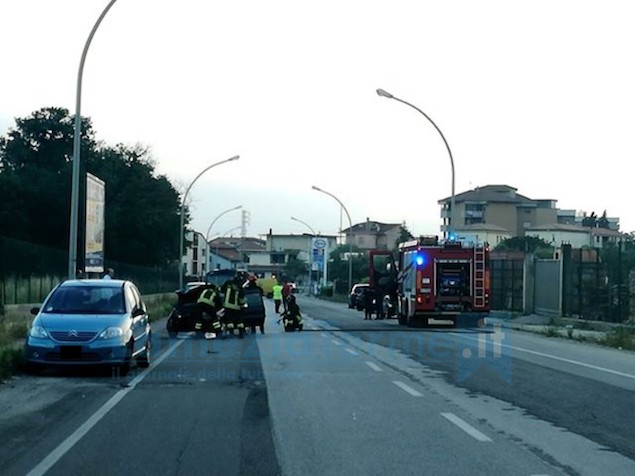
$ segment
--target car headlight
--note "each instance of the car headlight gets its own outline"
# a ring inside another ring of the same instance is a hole
[[[98,338],[107,339],[111,339],[119,337],[122,337],[124,333],[122,328],[118,327],[110,327],[101,332],[101,333]]]
[[[39,326],[32,326],[29,332],[29,336],[31,337],[45,339],[49,337],[48,334],[44,328],[45,327]]]

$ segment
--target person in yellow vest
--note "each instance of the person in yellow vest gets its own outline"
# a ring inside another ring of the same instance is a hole
[[[212,284],[201,293],[197,301],[201,316],[203,330],[204,330],[206,339],[211,339],[215,338],[217,333],[220,333],[221,329],[221,323],[216,313],[222,308],[223,304],[218,293],[216,286]]]
[[[233,280],[229,280],[224,283],[221,289],[224,294],[223,306],[224,310],[224,319],[226,323],[225,328],[228,334],[234,334],[234,330],[237,329],[239,333],[239,337],[244,338],[245,330],[242,314],[242,308],[245,301],[242,286],[242,281],[237,275]]]
[[[282,302],[283,296],[283,287],[280,283],[279,281],[272,287],[273,298],[275,306],[275,311],[278,315],[280,312],[280,306]]]

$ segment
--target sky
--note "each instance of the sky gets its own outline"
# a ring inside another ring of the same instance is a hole
[[[336,196],[346,207],[354,224],[368,219],[389,223],[405,223],[414,234],[439,234],[441,221],[438,200],[451,195],[452,178],[449,155],[440,135],[421,113],[399,102],[376,95],[379,87],[423,110],[441,128],[454,157],[456,193],[490,184],[507,184],[529,198],[557,200],[557,207],[619,216],[622,231],[635,231],[635,211],[631,205],[635,121],[634,2],[627,0],[443,0],[326,0],[309,2],[300,0],[117,0],[98,30],[88,52],[83,78],[81,114],[91,118],[98,139],[107,143],[142,144],[150,148],[157,167],[182,192],[205,167],[238,154],[241,159],[210,169],[194,183],[188,197],[194,229],[203,233],[222,212],[240,205],[249,212],[248,235],[309,232],[335,234],[349,222],[336,200],[311,188],[314,184]],[[0,45],[3,53],[0,80],[0,134],[5,134],[15,121],[42,107],[65,107],[74,112],[77,71],[84,43],[108,0],[1,0],[0,5]],[[232,211],[217,220],[209,235],[223,235],[241,225],[241,212]]]

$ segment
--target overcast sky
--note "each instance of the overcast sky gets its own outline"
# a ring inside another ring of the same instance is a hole
[[[182,191],[206,165],[240,154],[240,160],[211,169],[191,188],[193,226],[204,234],[215,216],[240,204],[252,214],[248,234],[307,232],[306,226],[289,219],[294,215],[322,233],[336,234],[340,224],[339,204],[329,196],[310,189],[314,184],[336,195],[348,209],[354,224],[367,219],[406,224],[415,234],[439,234],[440,218],[438,200],[451,194],[451,164],[441,137],[424,117],[404,104],[377,96],[375,90],[380,87],[426,111],[444,133],[456,160],[456,193],[487,184],[508,184],[532,199],[555,199],[560,208],[584,210],[621,218],[622,231],[635,231],[635,212],[632,205],[635,114],[634,1],[537,0],[389,0],[285,0],[118,0],[101,24],[89,51],[84,74],[82,114],[92,118],[98,138],[108,143],[144,144],[151,147],[158,169]],[[74,111],[77,69],[84,42],[108,0],[0,0],[0,44],[3,52],[0,79],[0,134],[5,134],[14,120],[42,107],[59,106]],[[221,217],[211,232],[222,234],[241,224],[239,211]]]

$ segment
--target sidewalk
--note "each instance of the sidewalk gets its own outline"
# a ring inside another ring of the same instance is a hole
[[[490,315],[489,322],[494,322],[511,329],[539,334],[549,337],[559,337],[579,341],[585,341],[616,348],[635,348],[635,326],[628,324],[621,324],[572,318],[539,315],[535,314],[516,316],[509,312],[493,311]]]

